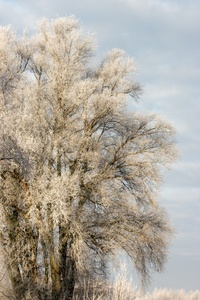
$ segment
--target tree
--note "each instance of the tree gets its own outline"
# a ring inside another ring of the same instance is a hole
[[[0,27],[0,55],[1,59],[0,78],[1,139],[0,144],[1,204],[1,241],[8,272],[16,299],[25,299],[29,295],[34,299],[72,299],[75,284],[84,276],[98,276],[107,272],[106,263],[122,249],[130,256],[144,286],[150,280],[149,271],[153,268],[160,272],[165,264],[168,243],[172,232],[166,213],[157,202],[157,191],[162,180],[162,168],[172,163],[176,157],[176,150],[174,142],[174,128],[155,114],[144,114],[127,111],[127,97],[137,99],[141,93],[141,86],[132,78],[135,68],[134,61],[126,56],[123,51],[115,49],[107,53],[99,65],[95,67],[91,61],[94,51],[92,36],[83,35],[75,18],[58,18],[53,21],[41,20],[38,33],[32,36],[17,37],[11,27]]]

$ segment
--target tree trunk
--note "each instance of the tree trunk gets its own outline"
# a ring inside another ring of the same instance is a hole
[[[73,298],[73,294],[75,285],[76,275],[76,264],[71,252],[72,244],[72,238],[69,237],[69,228],[64,228],[60,225],[60,259],[61,265],[60,270],[62,282],[62,295],[61,299],[64,300],[70,300]],[[68,236],[68,238],[66,241],[66,236]]]
[[[65,275],[64,277],[63,286],[62,300],[72,300],[73,296],[74,289],[75,285],[76,267],[75,260],[70,257],[66,257]]]

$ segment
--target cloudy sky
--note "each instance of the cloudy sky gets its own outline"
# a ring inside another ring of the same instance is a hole
[[[144,93],[138,105],[132,105],[132,109],[136,109],[144,111],[153,111],[161,114],[177,128],[177,144],[181,154],[180,160],[165,177],[165,182],[160,193],[160,202],[165,206],[176,229],[176,235],[171,246],[168,263],[163,274],[153,274],[151,289],[155,287],[182,288],[188,290],[200,289],[200,0],[63,0],[0,0],[0,25],[12,24],[20,35],[24,27],[34,30],[37,20],[42,17],[53,18],[72,15],[79,19],[84,30],[94,32],[98,47],[96,51],[99,57],[106,51],[112,48],[123,48],[128,55],[134,57],[138,67],[137,78],[144,87]]]

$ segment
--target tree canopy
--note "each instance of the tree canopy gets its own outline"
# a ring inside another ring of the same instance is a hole
[[[166,259],[168,244],[172,231],[167,215],[157,200],[157,193],[161,183],[163,166],[167,167],[177,158],[173,127],[159,116],[155,114],[144,114],[127,110],[127,100],[131,97],[135,100],[141,95],[141,86],[134,80],[135,65],[134,60],[126,56],[122,50],[115,49],[107,53],[96,67],[92,61],[95,46],[91,35],[83,34],[76,19],[69,17],[49,21],[44,19],[39,23],[38,32],[30,36],[26,34],[19,38],[11,27],[0,28],[0,156],[0,210],[2,219],[0,241],[3,248],[6,265],[16,299],[26,299],[28,293],[35,299],[71,299],[75,285],[85,276],[100,276],[107,272],[107,262],[121,250],[125,251],[131,259],[144,285],[150,281],[149,271],[153,268],[157,271],[161,271]]]

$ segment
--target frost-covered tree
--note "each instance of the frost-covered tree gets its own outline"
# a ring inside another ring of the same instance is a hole
[[[150,269],[162,270],[166,257],[168,242],[172,232],[165,212],[157,202],[157,191],[161,183],[163,166],[168,166],[176,157],[176,150],[174,144],[174,128],[155,114],[144,114],[127,111],[127,98],[137,99],[141,92],[140,86],[133,78],[135,67],[133,60],[126,57],[123,51],[115,49],[107,53],[99,65],[95,67],[91,60],[94,53],[94,44],[91,36],[83,35],[75,18],[58,18],[51,22],[43,19],[39,25],[38,33],[32,36],[17,37],[11,27],[0,27],[0,136],[0,204],[1,224],[0,239],[4,254],[7,269],[16,299],[25,299],[29,296],[33,299],[71,299],[75,284],[85,276],[99,276],[107,272],[106,265],[109,260],[122,250],[128,254],[140,276],[143,284],[148,283]]]

